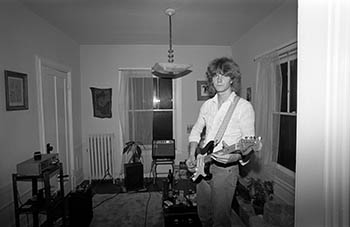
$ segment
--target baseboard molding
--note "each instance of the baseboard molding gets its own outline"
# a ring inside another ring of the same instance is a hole
[[[74,184],[75,184],[74,187],[76,187],[76,186],[81,184],[84,180],[84,176],[83,169],[81,168],[79,169],[74,171],[74,179],[75,177]]]
[[[1,200],[0,207],[0,223],[4,226],[12,226],[13,224],[13,216],[14,211],[12,197],[13,192],[12,191],[12,184],[8,184],[3,186],[0,188],[0,202]],[[12,214],[12,218],[11,216]]]
[[[279,168],[277,168],[275,172],[274,181],[275,183],[274,192],[277,197],[288,204],[293,205],[294,205],[295,199],[295,177],[285,172]]]
[[[276,197],[288,204],[293,205],[294,205],[295,199],[295,194],[294,187],[291,186],[287,184],[281,180],[277,178],[278,179],[275,179],[274,193]]]
[[[12,184],[8,184],[0,188],[0,201],[2,201],[0,205],[0,211],[4,209],[9,206],[13,201],[12,202],[13,193],[12,188]]]
[[[14,212],[13,193],[12,184],[8,184],[0,188],[0,201],[3,201],[0,205],[0,222],[2,226],[15,226],[14,219]],[[27,200],[31,195],[31,190],[30,188],[21,193],[22,200]],[[23,214],[21,218],[21,223],[25,222]]]
[[[12,182],[0,188],[0,202],[1,200],[0,209],[0,222],[2,226],[15,226],[14,219],[14,208],[13,193]],[[28,189],[21,187],[18,188],[22,202],[27,201],[31,196],[32,188],[31,190],[31,185],[29,182],[27,185]],[[21,223],[26,223],[26,219],[24,215],[21,215],[20,219]]]
[[[14,226],[14,212],[13,203],[11,202],[7,204],[5,205],[7,206],[3,206],[0,211],[0,222],[2,226]]]

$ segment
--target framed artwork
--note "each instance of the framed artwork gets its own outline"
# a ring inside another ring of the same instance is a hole
[[[5,80],[5,84],[6,110],[9,111],[24,110],[28,109],[28,89],[27,74],[11,71],[5,70],[4,72]]]
[[[112,116],[111,108],[112,106],[112,99],[111,101],[112,93],[112,88],[104,89],[90,87],[92,94],[93,109],[93,113],[94,117],[103,118],[111,118]]]
[[[200,101],[206,100],[210,98],[209,90],[208,86],[207,81],[197,81],[197,100]]]
[[[248,86],[247,91],[246,97],[247,101],[251,102],[252,101],[251,98],[252,100],[251,87],[249,87]]]

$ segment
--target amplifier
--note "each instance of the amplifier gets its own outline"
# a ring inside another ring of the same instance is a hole
[[[76,226],[85,227],[89,227],[92,219],[93,217],[93,204],[92,199],[93,195],[91,187],[90,187],[85,191],[78,191],[70,193],[68,197],[68,201],[69,221],[69,226],[72,227],[78,227]]]
[[[171,139],[169,140],[153,140],[152,143],[152,158],[155,159],[175,159],[175,140]]]
[[[144,183],[143,178],[144,180],[143,169],[143,164],[141,163],[126,163],[128,164],[124,164],[124,172],[125,176],[124,181],[124,185],[127,190],[127,191],[134,190],[142,189],[144,187]]]
[[[39,160],[34,160],[34,158],[31,158],[18,164],[17,165],[17,173],[20,175],[26,175],[33,176],[42,174],[42,173],[53,165],[59,162],[58,155],[57,153],[52,153],[50,154],[41,154],[41,159]]]

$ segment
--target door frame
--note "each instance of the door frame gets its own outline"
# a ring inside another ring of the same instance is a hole
[[[39,130],[40,150],[46,151],[45,138],[44,115],[44,110],[43,101],[42,94],[43,96],[42,85],[42,68],[45,66],[56,70],[61,72],[65,74],[67,78],[67,109],[68,119],[67,123],[68,143],[67,158],[68,156],[68,168],[69,172],[68,173],[71,183],[71,190],[73,190],[76,184],[75,180],[74,171],[74,160],[73,137],[72,107],[71,74],[71,69],[66,66],[47,59],[42,58],[38,56],[35,56],[36,68],[37,90],[37,96],[38,106]]]

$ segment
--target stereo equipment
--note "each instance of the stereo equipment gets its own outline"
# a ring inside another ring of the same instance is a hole
[[[143,168],[143,164],[141,163],[127,163],[129,164],[124,164],[124,185],[127,191],[137,190],[140,189],[144,188],[144,183]]]
[[[34,176],[42,174],[43,172],[59,162],[58,155],[57,153],[54,153],[50,154],[41,154],[41,156],[40,160],[35,160],[38,156],[36,153],[36,158],[34,159],[34,157],[22,162],[18,164],[17,165],[17,173],[20,175],[25,175]]]
[[[175,159],[175,140],[173,139],[169,139],[171,140],[153,140],[152,143],[152,158],[155,159]]]

